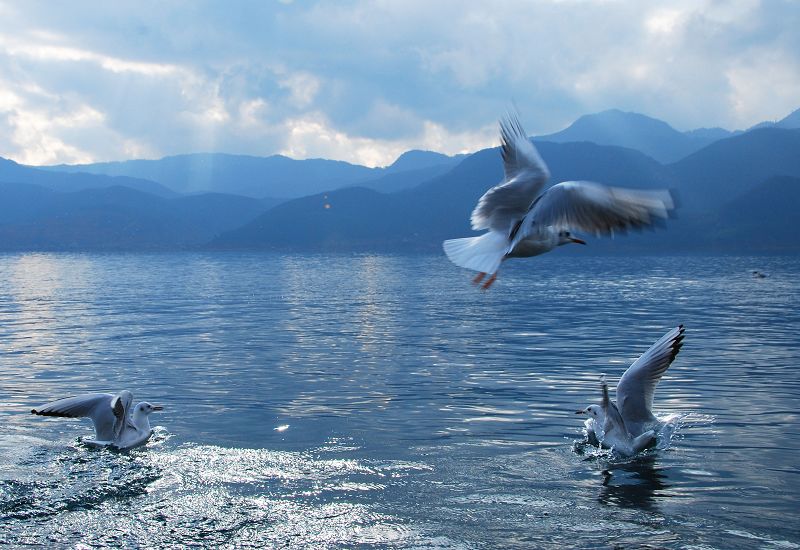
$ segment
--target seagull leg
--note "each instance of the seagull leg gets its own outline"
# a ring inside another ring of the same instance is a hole
[[[484,272],[480,272],[472,279],[473,284],[480,284],[480,283],[486,275],[486,273]]]
[[[482,286],[483,291],[484,290],[488,290],[490,288],[497,278],[497,272],[496,272],[491,275],[491,276]]]

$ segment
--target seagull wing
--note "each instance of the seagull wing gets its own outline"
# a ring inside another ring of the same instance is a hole
[[[73,418],[88,417],[92,419],[96,433],[96,439],[100,441],[112,441],[115,434],[114,430],[116,418],[111,403],[115,396],[104,393],[92,393],[62,399],[48,403],[40,407],[32,409],[32,413],[37,415]]]
[[[596,235],[612,234],[616,231],[623,232],[629,228],[639,228],[651,224],[657,218],[666,219],[675,206],[671,192],[666,190],[637,190],[606,186],[598,183],[586,181],[567,181],[550,187],[532,206],[522,223],[522,228],[529,228],[535,224],[592,233]]]
[[[627,431],[624,420],[615,403],[610,400],[607,383],[604,375],[601,378],[601,385],[603,397],[601,403],[601,407],[604,413],[604,417],[603,430],[606,435],[615,432],[618,437],[627,438]]]
[[[110,405],[114,416],[114,426],[113,431],[114,435],[113,439],[115,440],[119,438],[127,423],[129,416],[129,411],[133,401],[133,397],[131,392],[127,390],[124,390],[112,398]]]
[[[639,357],[625,372],[620,379],[616,390],[617,398],[622,415],[627,423],[651,422],[655,420],[651,410],[656,387],[661,378],[677,355],[682,346],[685,330],[682,324],[668,332]]]
[[[530,206],[542,190],[550,175],[547,167],[534,146],[525,133],[517,117],[512,114],[500,121],[501,141],[501,153],[503,160],[505,177],[503,182],[486,192],[479,200],[471,216],[471,225],[474,230],[493,229],[506,234],[514,223],[524,217]]]

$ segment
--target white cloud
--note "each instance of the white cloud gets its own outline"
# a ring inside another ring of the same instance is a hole
[[[238,120],[240,125],[245,128],[257,128],[262,125],[269,108],[267,102],[262,98],[258,97],[250,100],[246,100],[240,103]]]
[[[294,106],[302,108],[312,105],[314,99],[320,88],[320,81],[313,75],[306,72],[296,72],[287,75],[279,80],[279,85],[283,88],[290,90],[290,101]]]
[[[117,73],[123,73],[130,72],[145,75],[166,75],[176,72],[180,69],[173,65],[161,63],[152,63],[128,60],[73,47],[20,40],[10,40],[6,38],[0,38],[0,47],[11,57],[28,58],[44,61],[52,61],[73,62],[86,61],[94,63],[107,70]],[[57,37],[49,33],[34,33],[35,36],[44,37],[57,41]]]
[[[88,162],[92,160],[92,154],[66,142],[58,136],[61,130],[72,130],[101,125],[103,121],[102,114],[87,106],[81,106],[76,109],[53,116],[47,112],[22,108],[16,108],[8,118],[12,130],[11,141],[19,148],[21,155],[16,156],[19,162],[36,165],[63,162]]]
[[[673,33],[679,25],[685,16],[684,12],[678,9],[660,8],[646,18],[645,24],[648,31],[653,34],[662,35],[669,35]]]
[[[57,102],[51,103],[52,97],[33,84],[18,87],[16,92],[5,81],[0,80],[0,114],[5,120],[5,128],[0,143],[4,149],[15,151],[14,159],[25,164],[41,164],[63,162],[85,162],[93,160],[91,152],[70,143],[59,134],[73,132],[88,128],[99,128],[105,123],[105,117],[101,112],[86,104],[65,104]],[[32,102],[29,98],[44,98],[44,102]]]
[[[416,148],[439,151],[449,155],[470,152],[483,148],[496,146],[496,126],[482,128],[474,132],[450,133],[443,126],[425,120],[421,133],[408,139],[398,140],[379,140],[347,135],[332,128],[324,115],[320,113],[312,113],[302,118],[286,120],[285,126],[288,137],[287,143],[280,153],[295,158],[333,158],[373,167],[389,165],[404,152]]]
[[[752,125],[753,121],[778,120],[797,108],[800,101],[800,62],[776,52],[764,51],[756,51],[729,67],[725,74],[730,84],[728,103],[732,112],[732,117],[738,126],[745,127]]]
[[[200,150],[265,155],[281,152],[300,157],[322,156],[375,165],[387,164],[406,149],[420,148],[452,153],[493,145],[496,141],[495,121],[514,99],[531,134],[556,131],[583,114],[614,107],[659,117],[683,130],[702,126],[747,127],[762,120],[780,118],[799,106],[800,12],[790,1],[727,0],[683,0],[646,4],[633,0],[508,1],[499,3],[448,0],[433,3],[422,0],[331,3],[251,3],[217,7],[216,3],[172,4],[155,9],[142,4],[95,2],[63,4],[34,1],[0,5],[0,93],[0,155],[32,163],[119,159],[135,155],[159,156]]]

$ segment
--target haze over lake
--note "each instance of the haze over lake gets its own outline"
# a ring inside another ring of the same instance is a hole
[[[0,403],[0,544],[61,547],[79,544],[154,547],[181,544],[323,547],[526,548],[537,546],[797,547],[800,534],[794,518],[798,502],[798,393],[800,260],[776,257],[596,257],[559,254],[508,264],[491,292],[482,293],[469,284],[470,274],[451,265],[442,255],[266,254],[20,254],[0,255],[0,365],[4,395]],[[678,429],[665,448],[625,462],[582,447],[581,419],[573,411],[599,401],[599,375],[606,372],[612,385],[631,362],[668,329],[681,323],[687,326],[685,345],[656,391],[656,414],[679,414]],[[147,447],[127,454],[91,450],[78,441],[92,435],[91,422],[35,417],[28,410],[49,400],[86,391],[124,390],[166,408],[152,417],[157,432]],[[765,280],[751,277],[753,268],[770,274]]]

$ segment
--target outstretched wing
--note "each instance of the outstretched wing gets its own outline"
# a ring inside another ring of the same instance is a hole
[[[102,441],[110,441],[114,439],[114,430],[116,418],[111,403],[115,396],[104,393],[92,393],[66,398],[51,402],[40,407],[32,409],[32,413],[37,415],[74,418],[87,417],[92,419],[96,433],[96,439]]]
[[[501,138],[501,153],[503,160],[505,177],[503,182],[486,192],[479,200],[471,216],[471,225],[474,230],[492,229],[506,234],[514,223],[524,217],[531,204],[536,198],[549,178],[549,171],[536,149],[526,135],[517,117],[511,114],[500,122]]]
[[[630,228],[640,228],[651,224],[658,219],[666,219],[675,207],[675,202],[670,191],[664,190],[639,190],[611,187],[598,183],[586,181],[567,181],[550,187],[531,208],[521,226],[528,227],[534,222],[540,226],[548,226],[592,233],[596,235],[607,235],[618,231],[623,232]]]
[[[630,423],[639,422],[650,422],[655,420],[651,410],[656,386],[677,355],[682,346],[685,330],[682,324],[668,332],[639,357],[625,372],[620,379],[616,392],[621,413],[626,422]]]

